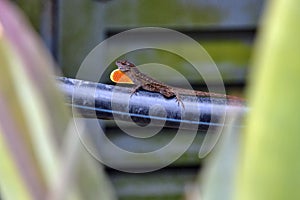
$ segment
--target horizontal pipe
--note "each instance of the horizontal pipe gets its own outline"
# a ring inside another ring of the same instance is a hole
[[[235,113],[245,113],[248,109],[243,102],[236,100],[230,100],[215,98],[192,96],[181,96],[184,107],[176,102],[175,98],[166,98],[160,94],[141,90],[131,96],[132,88],[116,86],[86,81],[62,77],[58,78],[59,87],[65,96],[66,104],[77,111],[81,117],[88,118],[94,118],[111,120],[132,121],[142,126],[149,125],[162,125],[166,127],[175,128],[206,130],[210,127],[215,127],[226,126],[226,116]]]

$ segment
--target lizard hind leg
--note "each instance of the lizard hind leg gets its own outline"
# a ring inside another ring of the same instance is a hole
[[[185,108],[183,103],[178,92],[175,92],[173,89],[169,88],[161,88],[159,92],[164,96],[164,97],[169,98],[175,97],[175,99],[178,104],[179,107],[180,103],[184,109]]]
[[[179,107],[180,103],[183,108],[184,110],[185,108],[183,101],[181,99],[180,95],[178,93],[174,93],[176,101],[178,104]]]

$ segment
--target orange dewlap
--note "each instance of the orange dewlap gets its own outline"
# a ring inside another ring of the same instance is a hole
[[[120,69],[115,69],[115,70],[111,72],[110,77],[111,81],[112,81],[116,83],[120,83],[133,84],[132,80],[124,73],[119,70]]]

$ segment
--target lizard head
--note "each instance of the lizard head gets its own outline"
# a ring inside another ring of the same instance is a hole
[[[120,71],[124,72],[129,71],[130,71],[131,66],[132,67],[134,67],[136,66],[132,63],[128,61],[124,60],[120,61],[116,61],[116,64]]]

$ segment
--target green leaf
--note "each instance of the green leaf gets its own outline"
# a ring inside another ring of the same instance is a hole
[[[115,196],[100,164],[93,159],[87,151],[82,147],[76,131],[80,124],[75,125],[69,111],[64,105],[63,97],[59,92],[54,80],[53,63],[50,56],[35,33],[29,27],[26,21],[16,8],[6,1],[0,1],[0,111],[0,157],[1,163],[0,172],[1,180],[0,184],[1,192],[1,198],[6,199],[97,199],[114,199]],[[80,187],[82,183],[85,183],[84,187]]]
[[[299,128],[300,111],[299,107],[300,89],[299,91],[300,80],[299,76],[300,72],[300,42],[299,38],[300,32],[300,14],[299,9],[300,5],[300,1],[294,0],[278,0],[269,2],[269,6],[264,20],[261,26],[262,30],[257,43],[254,59],[254,68],[250,82],[251,86],[248,94],[250,101],[251,112],[247,120],[247,126],[244,139],[244,150],[241,156],[241,167],[239,171],[238,188],[238,199],[249,200],[270,199],[274,200],[279,199],[300,199],[300,192],[299,188],[300,182],[300,152],[299,143],[300,139]]]

